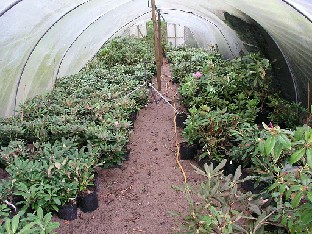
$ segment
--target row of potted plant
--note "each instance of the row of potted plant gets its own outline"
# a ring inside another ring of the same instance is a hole
[[[17,115],[9,118],[0,119],[0,165],[8,172],[9,178],[2,181],[2,186],[0,202],[1,208],[1,228],[6,225],[29,224],[26,213],[30,215],[36,211],[42,213],[57,212],[60,217],[70,220],[77,218],[77,205],[83,212],[90,212],[98,207],[95,168],[101,166],[105,168],[121,164],[127,157],[128,151],[126,146],[136,113],[147,101],[147,90],[143,83],[150,80],[155,70],[147,43],[143,40],[131,38],[117,38],[105,45],[98,53],[78,74],[58,79],[53,90],[43,95],[38,95],[22,104]],[[11,223],[9,216],[14,216]]]
[[[252,54],[229,61],[221,60],[219,54],[209,54],[211,59],[196,67],[180,72],[183,76],[179,77],[180,83],[180,92],[183,104],[188,108],[188,116],[183,134],[187,142],[194,145],[199,158],[205,162],[219,164],[224,158],[228,162],[217,168],[226,170],[228,166],[232,166],[231,171],[226,171],[226,175],[230,173],[236,176],[228,178],[219,173],[213,174],[206,164],[205,168],[207,180],[201,186],[200,197],[204,197],[213,192],[204,189],[211,189],[218,195],[202,200],[201,209],[193,204],[186,229],[206,233],[214,232],[219,233],[309,233],[312,229],[312,221],[308,214],[312,208],[311,164],[312,160],[310,153],[312,144],[310,138],[311,130],[308,115],[305,109],[298,104],[284,100],[270,83],[272,79],[269,62],[256,54]],[[254,177],[240,181],[242,188],[251,190],[255,193],[252,200],[263,202],[259,205],[251,205],[245,200],[239,200],[247,197],[248,193],[238,194],[238,189],[224,191],[220,191],[218,185],[232,179],[232,185],[238,183],[241,173],[234,170],[238,164],[244,166],[243,175],[247,173]],[[246,210],[242,211],[231,206],[228,213],[228,204],[217,198],[230,195],[237,196],[237,202],[246,205]],[[177,62],[171,65],[178,68],[179,59],[173,60]],[[253,218],[248,216],[245,211],[253,212]],[[191,50],[189,54],[192,59],[196,58]],[[187,53],[188,49],[183,48],[183,53]],[[242,222],[248,226],[241,226]],[[200,54],[207,53],[203,50]],[[173,57],[177,52],[172,52]],[[258,185],[258,189],[253,188]]]

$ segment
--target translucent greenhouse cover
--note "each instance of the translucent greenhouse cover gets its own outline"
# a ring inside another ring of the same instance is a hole
[[[0,116],[9,116],[14,114],[18,108],[18,105],[27,99],[52,89],[56,79],[76,73],[92,58],[106,41],[118,35],[127,28],[131,27],[139,22],[145,22],[151,19],[151,3],[147,0],[16,0],[0,0],[0,80],[1,84],[0,103]],[[265,29],[275,42],[285,58],[292,75],[290,92],[294,92],[296,101],[306,103],[307,95],[307,82],[312,76],[312,45],[311,41],[312,29],[312,0],[167,0],[156,0],[157,7],[161,12],[163,18],[169,23],[173,23],[187,27],[191,32],[199,46],[206,48],[212,44],[217,44],[220,52],[227,59],[238,56],[241,51],[246,51],[244,44],[233,30],[224,21],[224,11],[247,21],[254,20]]]

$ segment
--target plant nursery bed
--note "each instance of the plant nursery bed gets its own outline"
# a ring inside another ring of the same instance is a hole
[[[98,196],[99,208],[93,212],[89,213],[84,213],[78,209],[78,219],[71,221],[61,220],[55,217],[55,221],[61,222],[61,226],[56,232],[61,234],[76,233],[107,233],[111,234],[132,233],[147,233],[151,234],[166,233],[176,233],[179,229],[182,222],[182,217],[174,217],[171,213],[176,211],[186,215],[188,211],[188,205],[184,194],[173,189],[172,186],[183,186],[183,176],[176,162],[176,144],[174,128],[174,110],[162,100],[157,105],[154,99],[155,95],[150,95],[150,103],[142,110],[138,113],[130,139],[129,147],[130,151],[129,160],[125,162],[120,168],[102,169],[98,169]],[[167,97],[173,99],[177,88],[174,84],[166,88],[166,84],[170,79],[169,67],[166,63],[163,67],[163,82],[162,93]],[[196,174],[189,161],[183,161],[182,164],[187,175],[189,184],[197,182],[203,178],[200,175]],[[178,128],[179,137],[182,130]],[[158,101],[159,96],[156,95]],[[179,139],[179,143],[183,140]]]

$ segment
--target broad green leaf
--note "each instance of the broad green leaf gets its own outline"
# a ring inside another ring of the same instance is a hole
[[[273,152],[273,157],[275,162],[277,162],[280,157],[281,154],[283,149],[283,145],[279,142],[278,141],[275,145]]]
[[[311,202],[312,202],[312,192],[308,192],[307,195],[308,200]]]
[[[255,213],[260,216],[261,215],[261,211],[259,207],[256,205],[251,203],[250,205],[249,203],[249,210]]]
[[[268,189],[268,191],[272,191],[273,190],[277,187],[278,187],[278,183],[275,183],[271,185]]]
[[[275,145],[275,137],[271,135],[272,136],[270,136],[266,139],[264,147],[265,147],[265,155],[269,155],[273,149]]]
[[[11,219],[7,219],[5,223],[5,226],[7,233],[11,233]]]
[[[61,202],[59,198],[53,198],[54,202],[58,205],[61,205]]]
[[[306,151],[307,159],[307,163],[311,170],[312,168],[312,149],[307,149]]]
[[[19,234],[27,234],[32,233],[31,231],[33,230],[31,230],[33,226],[37,224],[37,222],[32,222],[28,224],[23,227],[18,233]]]
[[[41,220],[43,217],[43,211],[41,207],[39,207],[37,211],[37,215]]]
[[[298,192],[292,201],[292,202],[291,205],[292,203],[292,208],[296,208],[299,204],[301,200],[303,195],[302,192],[299,192],[299,194]]]
[[[226,164],[227,160],[225,159],[221,161],[218,166],[216,166],[215,170],[214,168],[214,173],[218,172],[222,169],[223,169]]]
[[[295,140],[300,141],[298,140],[302,140],[305,130],[305,128],[303,127],[298,127],[295,132],[294,135]]]
[[[291,149],[291,142],[286,135],[282,134],[283,135],[280,135],[278,139],[283,146],[283,147],[287,149]]]
[[[310,144],[311,142],[312,144],[312,131],[310,128],[310,130],[305,132],[305,139],[306,143]]]
[[[47,213],[43,218],[44,223],[47,223],[51,221],[52,215],[51,213]]]
[[[302,187],[301,185],[294,185],[290,187],[289,191],[293,192],[298,191],[300,191]]]
[[[51,206],[55,211],[59,211],[59,209],[56,205],[52,204]]]
[[[307,225],[312,222],[312,220],[311,211],[307,211],[309,212],[303,212],[301,216],[301,222],[305,225]]]
[[[281,184],[279,190],[282,195],[285,191],[287,186],[285,185],[287,184]]]
[[[265,142],[262,140],[260,140],[258,144],[258,149],[261,154],[264,154],[264,148]]]
[[[290,160],[290,164],[292,164],[298,161],[304,156],[305,152],[305,148],[302,148],[296,151],[296,152],[292,154]]]
[[[16,233],[19,223],[20,219],[19,221],[20,218],[19,215],[15,215],[12,220],[12,232],[15,233]]]
[[[302,221],[304,225],[308,225],[311,221],[312,223],[311,209],[306,209],[308,210],[304,210],[301,214],[301,221]]]

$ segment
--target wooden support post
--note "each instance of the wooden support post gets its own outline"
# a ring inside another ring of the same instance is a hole
[[[158,46],[159,63],[158,66],[159,66],[158,70],[160,71],[159,80],[157,75],[158,90],[160,91],[161,89],[161,68],[163,63],[163,59],[162,42],[162,34],[161,19],[160,12],[159,10],[157,11],[158,15]]]
[[[175,23],[174,26],[174,33],[175,45],[175,49],[177,46],[177,28]]]
[[[154,37],[155,53],[156,63],[157,77],[158,91],[161,91],[161,63],[159,59],[160,58],[158,44],[159,46],[158,37],[158,33],[156,19],[156,7],[155,0],[151,0],[152,6],[152,17],[154,32]]]
[[[163,59],[163,55],[162,40],[162,32],[161,17],[160,10],[157,11],[158,15],[158,40],[159,46],[158,44],[159,52],[160,57],[159,55],[159,58],[162,65]]]

